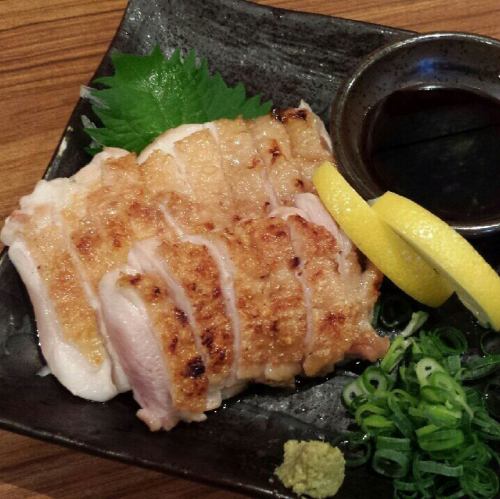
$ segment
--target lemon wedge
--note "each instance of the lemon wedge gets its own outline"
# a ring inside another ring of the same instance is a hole
[[[462,302],[476,317],[482,325],[491,327],[496,330],[500,330],[500,277],[495,271],[466,240],[446,223],[413,201],[391,192],[387,192],[372,205],[373,210],[428,261],[448,280]]]
[[[379,270],[400,288],[416,300],[429,306],[436,307],[440,305],[452,294],[453,290],[443,278],[407,243],[390,228],[372,209],[368,204],[347,182],[331,163],[326,162],[317,168],[313,176],[313,182],[324,205],[342,229],[353,242]]]

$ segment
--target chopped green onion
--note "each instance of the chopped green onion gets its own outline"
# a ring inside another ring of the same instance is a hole
[[[477,389],[470,387],[464,387],[464,391],[468,405],[475,409],[481,408],[480,409],[484,408],[484,401],[481,393]]]
[[[400,336],[405,338],[410,336],[414,333],[420,329],[427,320],[429,316],[428,312],[421,311],[413,313],[410,320],[405,328],[401,331]]]
[[[473,427],[475,427],[479,433],[484,439],[489,440],[500,440],[500,424],[495,419],[491,418],[485,410],[481,410],[476,412],[475,416],[472,422]]]
[[[412,471],[415,481],[416,486],[420,493],[420,497],[432,497],[431,491],[428,489],[432,489],[434,484],[434,475],[427,473],[423,473],[419,465],[422,456],[418,451],[414,456],[412,464]]]
[[[473,417],[473,412],[467,403],[465,392],[458,382],[445,372],[434,372],[429,376],[428,381],[430,385],[441,388],[448,391],[449,397],[449,401],[462,407],[463,407],[471,418]]]
[[[445,366],[447,370],[452,376],[456,376],[459,372],[461,369],[461,360],[460,355],[451,355],[445,358]]]
[[[361,395],[366,394],[366,391],[359,381],[359,377],[353,381],[347,384],[344,388],[342,394],[343,400],[347,407],[350,407],[354,400]]]
[[[464,496],[464,492],[459,483],[457,484],[456,480],[448,480],[436,490],[436,496],[440,499],[463,499]]]
[[[419,461],[418,466],[421,472],[423,472],[451,477],[459,477],[463,475],[463,466],[460,465],[454,466],[447,465],[433,461]]]
[[[421,388],[420,394],[422,398],[428,402],[432,403],[439,404],[445,403],[448,399],[448,392],[442,388],[430,385],[426,385]]]
[[[464,464],[469,463],[480,466],[485,465],[492,459],[493,455],[493,451],[484,443],[478,440],[478,439],[474,434],[473,436],[474,442],[470,445],[464,448],[457,453],[453,458],[453,462],[457,464],[460,463]]]
[[[371,454],[372,445],[368,435],[358,432],[350,432],[343,435],[344,439],[343,443],[341,444],[342,450],[346,460],[346,465],[349,467],[357,467],[362,465],[369,461]]]
[[[355,416],[356,421],[359,425],[362,420],[370,415],[387,415],[387,411],[383,408],[376,405],[368,402],[361,405],[356,409]]]
[[[392,386],[392,382],[391,380],[382,369],[374,366],[370,366],[365,370],[361,376],[361,382],[367,393],[382,392],[387,392]]]
[[[418,340],[418,346],[421,354],[420,358],[421,357],[429,357],[441,360],[444,356],[441,350],[440,346],[440,342],[438,338],[430,332],[421,331],[417,340],[413,339],[416,345]],[[414,355],[417,355],[417,350],[415,348]],[[414,360],[418,360],[417,356]]]
[[[456,328],[443,327],[428,331],[420,330],[417,336],[408,337],[420,328],[428,315],[414,314],[402,333],[393,340],[386,355],[377,367],[371,366],[353,382],[344,389],[343,398],[358,425],[376,444],[372,458],[372,466],[378,473],[394,478],[394,497],[404,499],[430,498],[457,499],[466,496],[481,499],[493,499],[498,492],[498,479],[489,466],[495,461],[500,465],[500,455],[495,447],[488,445],[488,441],[500,441],[500,424],[487,413],[491,408],[499,410],[500,376],[492,380],[491,376],[500,366],[500,353],[490,348],[497,346],[484,336],[480,342],[485,356],[462,355],[468,347],[465,335]],[[480,387],[463,386],[462,381],[478,379],[485,376],[491,377]],[[381,322],[392,324],[386,317]],[[370,458],[365,453],[362,457],[365,461]]]
[[[448,430],[444,429],[439,429],[434,425],[432,424],[417,430],[416,429],[417,441],[421,449],[430,452],[452,449],[459,447],[465,440],[462,430],[458,429],[452,429]],[[428,431],[429,427],[434,427],[433,431]],[[425,434],[422,430],[427,429]]]
[[[409,415],[413,417],[416,420],[421,420],[426,421],[426,418],[424,413],[424,409],[422,405],[417,406],[419,407],[410,407],[408,410]],[[414,428],[412,428],[413,433],[414,432]]]
[[[411,307],[407,300],[398,295],[392,295],[388,297],[381,303],[379,319],[382,324],[388,328],[394,328],[408,322],[412,313]]]
[[[376,445],[377,449],[390,449],[400,451],[407,451],[411,450],[411,440],[408,438],[398,438],[380,435],[376,438]]]
[[[403,413],[402,406],[407,406],[407,401],[403,401],[403,399],[391,393],[388,398],[388,406],[392,414],[392,420],[394,424],[403,435],[408,438],[411,438],[413,434],[413,426],[409,418]]]
[[[457,354],[461,354],[465,352],[468,346],[467,341],[463,333],[458,329],[451,327],[442,327],[434,330],[430,334],[434,339],[436,344],[441,352],[442,353],[448,355]]]
[[[485,395],[486,403],[488,410],[491,415],[497,419],[500,419],[500,376],[498,379],[494,379],[487,384],[485,388]]]
[[[388,351],[380,363],[380,367],[386,372],[391,372],[398,364],[402,359],[407,349],[411,344],[410,340],[405,340],[403,337],[399,336],[393,340],[390,346]]]
[[[360,424],[361,428],[367,433],[372,436],[378,435],[378,434],[392,430],[394,428],[394,424],[391,420],[384,416],[375,414],[364,418]]]
[[[431,424],[441,427],[456,427],[460,423],[462,414],[461,410],[454,410],[446,408],[444,405],[436,405],[426,404],[423,412]]]
[[[404,389],[414,396],[418,396],[420,389],[420,385],[418,381],[416,373],[413,365],[408,366],[401,366],[399,369],[399,375]]]
[[[495,355],[488,355],[484,357],[476,357],[466,363],[461,376],[462,380],[473,380],[482,378],[493,373],[500,368],[500,354]]]
[[[394,388],[390,393],[388,398],[392,398],[393,399],[403,406],[408,407],[413,406],[417,404],[417,399],[406,391],[398,388]]]
[[[431,497],[428,495],[426,496],[427,489],[431,488],[433,485],[433,478],[419,480],[418,482],[414,481],[406,481],[395,479],[393,483],[396,493],[401,492],[415,493],[416,495],[412,496],[406,495],[402,496],[397,494],[397,497],[418,497],[416,498],[425,497]]]
[[[394,478],[400,478],[405,476],[409,469],[409,465],[410,461],[407,453],[405,453],[391,449],[377,449],[374,454],[373,459],[373,469],[382,475]]]
[[[413,482],[409,482],[398,480],[394,480],[393,484],[395,489],[400,491],[409,492],[418,492],[418,490],[415,483]]]
[[[421,386],[424,386],[428,384],[430,376],[434,373],[439,372],[444,372],[444,368],[433,358],[425,357],[418,362],[415,367],[416,376]]]
[[[499,483],[497,475],[492,469],[484,467],[472,465],[464,466],[464,471],[463,475],[460,479],[460,483],[466,495],[472,499],[494,498],[497,494],[499,489]]]
[[[373,309],[373,311],[371,323],[372,327],[377,327],[379,320],[381,308],[381,304],[378,300]]]
[[[412,347],[411,350],[413,360],[418,360],[422,358],[423,356],[423,352],[420,344],[420,340],[419,340],[415,338],[411,338]]]

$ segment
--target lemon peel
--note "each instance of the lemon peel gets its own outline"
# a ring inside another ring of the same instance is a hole
[[[342,229],[353,242],[375,266],[400,288],[416,300],[428,306],[435,307],[440,306],[451,295],[453,291],[446,281],[407,243],[390,228],[367,203],[348,183],[331,163],[325,162],[316,169],[313,176],[313,181],[320,198],[327,209]]]
[[[442,220],[411,200],[391,192],[387,192],[372,205],[372,209],[402,237],[420,253],[448,280],[462,302],[476,317],[482,325],[491,327],[496,330],[500,330],[500,277],[495,271],[472,246],[468,241]]]

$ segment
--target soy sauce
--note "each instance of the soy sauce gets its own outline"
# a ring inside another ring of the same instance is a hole
[[[414,200],[447,221],[455,223],[487,220],[500,214],[500,102],[485,96],[465,89],[433,88],[415,88],[395,92],[371,109],[365,122],[364,158],[374,181],[384,190],[391,190]]]

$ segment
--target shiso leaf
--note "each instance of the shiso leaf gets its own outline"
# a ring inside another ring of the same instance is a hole
[[[218,72],[211,76],[206,59],[198,60],[193,49],[183,58],[179,50],[175,51],[169,59],[165,57],[157,45],[149,55],[140,56],[116,52],[111,56],[115,74],[94,79],[94,83],[101,85],[101,89],[90,88],[87,92],[94,112],[102,123],[101,127],[86,127],[85,131],[94,141],[92,151],[96,152],[104,146],[125,148],[130,151],[139,152],[156,138],[160,134],[169,129],[184,124],[202,123],[222,118],[235,118],[240,116],[246,119],[254,118],[268,113],[271,108],[271,101],[261,102],[261,96],[247,97],[245,87],[240,83],[230,88]]]

